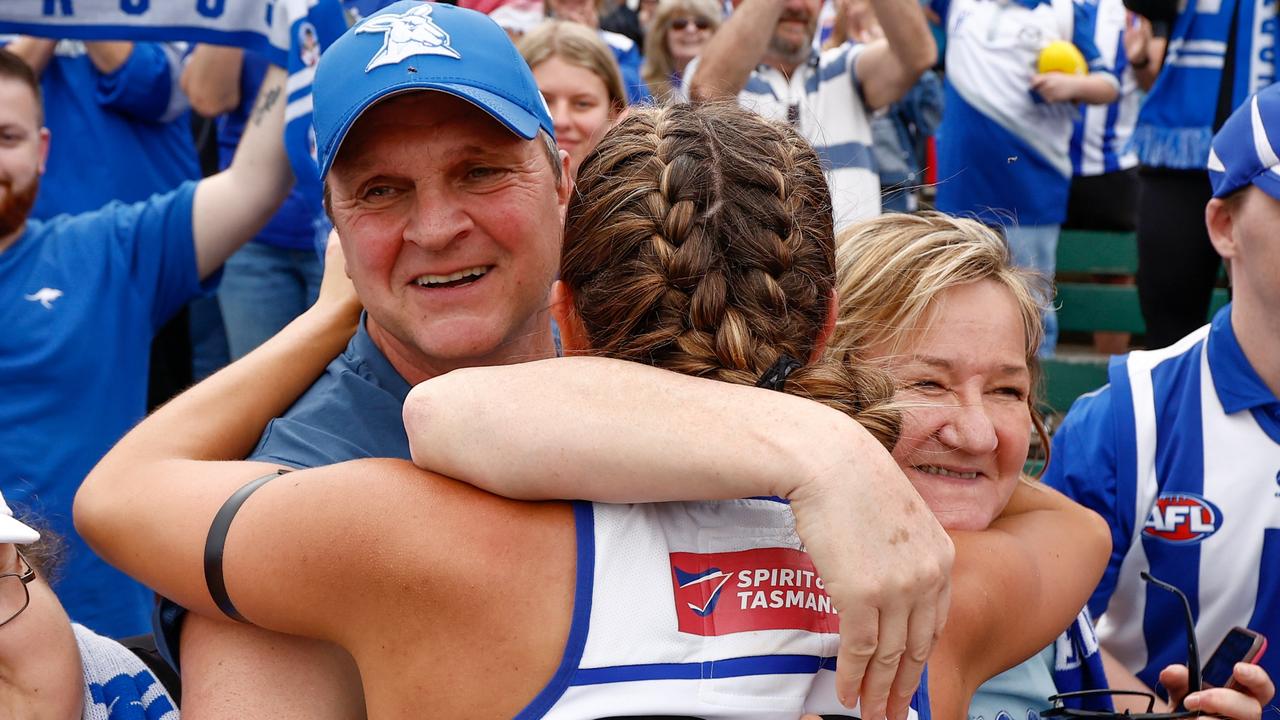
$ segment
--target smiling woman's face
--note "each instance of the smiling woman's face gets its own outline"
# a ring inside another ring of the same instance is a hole
[[[901,437],[892,454],[944,527],[953,530],[984,530],[1003,509],[1017,484],[1027,453],[1032,423],[1027,399],[1030,390],[1023,322],[1012,294],[994,281],[984,280],[948,289],[940,294],[921,329],[909,331],[906,342],[894,352],[883,346],[872,349],[872,356],[885,357],[901,389],[897,398],[906,403]]]
[[[0,629],[0,717],[37,718],[41,720],[73,720],[81,717],[84,684],[79,652],[68,617],[44,578],[37,577],[25,586],[30,596],[26,608]],[[21,607],[24,599],[22,585],[13,578],[4,578],[0,583],[0,612],[7,616]],[[0,574],[22,574],[29,566],[19,557],[13,544],[3,543],[0,547]]]

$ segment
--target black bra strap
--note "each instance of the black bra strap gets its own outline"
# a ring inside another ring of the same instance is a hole
[[[211,524],[206,541],[204,556],[204,569],[207,587],[212,598],[220,610],[229,617],[240,622],[248,622],[235,607],[227,593],[223,571],[223,556],[226,537],[233,519],[241,506],[249,496],[267,482],[289,471],[283,468],[273,473],[253,480],[243,486],[230,496],[219,510]]]

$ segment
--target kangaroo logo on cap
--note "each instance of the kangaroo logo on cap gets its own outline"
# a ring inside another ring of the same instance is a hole
[[[431,19],[432,5],[425,3],[401,14],[388,14],[372,16],[361,26],[355,30],[356,34],[379,32],[384,33],[383,45],[366,66],[366,72],[380,66],[397,64],[409,57],[421,55],[440,55],[461,59],[461,55],[450,46],[450,36]]]

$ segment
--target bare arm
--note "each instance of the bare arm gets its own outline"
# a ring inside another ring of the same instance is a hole
[[[871,0],[877,18],[885,35],[884,39],[871,42],[857,60],[855,71],[868,109],[883,108],[901,99],[916,82],[922,73],[937,62],[937,49],[928,27],[922,7],[918,0]]]
[[[890,717],[902,717],[945,612],[950,549],[937,523],[886,451],[850,418],[825,406],[785,394],[690,377],[633,363],[597,358],[566,358],[508,366],[458,370],[420,384],[405,402],[405,420],[415,463],[500,494],[521,499],[576,498],[615,502],[715,499],[770,495],[791,499],[798,529],[841,615],[842,648],[838,665],[843,699],[850,705],[860,692],[866,717],[882,717],[888,697]]]
[[[1110,547],[1110,534],[1102,518],[1045,486],[1023,483],[1017,488],[1007,511],[986,531],[953,533],[957,556],[953,580],[953,600],[948,624],[930,661],[930,706],[941,720],[963,720],[976,687],[995,675],[1031,657],[1058,636],[1080,612],[1105,567]]]
[[[238,107],[241,101],[240,77],[243,65],[244,50],[239,48],[200,44],[191,54],[181,76],[181,88],[190,100],[192,108],[202,116],[212,118],[231,111]]]
[[[133,51],[133,43],[121,41],[97,41],[85,43],[86,54],[97,71],[103,74],[113,73],[126,63]]]
[[[51,39],[24,36],[16,39],[4,46],[6,50],[18,56],[30,67],[37,76],[41,75],[53,56],[57,40]]]
[[[227,169],[200,182],[195,193],[193,219],[197,264],[200,277],[206,277],[220,267],[225,260],[264,226],[287,196],[293,182],[293,175],[283,145],[284,91],[285,72],[273,65],[267,72],[254,110],[231,164]]]
[[[763,57],[763,48],[767,48],[785,4],[780,0],[744,0],[707,43],[700,57],[690,88],[690,97],[696,101],[734,98],[744,88],[751,73]]]
[[[1048,102],[1068,102],[1103,105],[1113,103],[1118,97],[1118,86],[1114,77],[1107,73],[1098,73],[1084,76],[1055,72],[1036,74],[1032,79],[1031,88],[1037,92]]]

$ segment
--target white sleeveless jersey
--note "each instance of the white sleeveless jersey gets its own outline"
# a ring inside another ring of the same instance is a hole
[[[1209,325],[1164,350],[1131,353],[1125,361],[1113,361],[1110,385],[1120,434],[1132,428],[1131,442],[1120,442],[1118,457],[1134,462],[1120,474],[1134,479],[1119,484],[1119,505],[1131,512],[1130,545],[1115,554],[1123,556],[1110,600],[1097,628],[1102,645],[1150,684],[1166,664],[1186,661],[1182,611],[1177,599],[1140,581],[1140,570],[1180,587],[1190,598],[1202,660],[1206,658],[1234,625],[1246,626],[1280,639],[1280,434],[1254,411],[1225,411],[1223,402],[1236,403],[1246,362],[1231,336],[1229,306]],[[1260,663],[1274,676],[1280,669],[1280,653],[1268,653]],[[1121,413],[1131,407],[1131,420]]]
[[[556,720],[657,717],[795,720],[806,711],[837,718],[860,718],[860,711],[846,709],[835,699],[834,670],[839,637],[836,613],[794,531],[794,521],[788,506],[776,500],[753,499],[722,502],[630,505],[574,504],[578,531],[578,580],[572,630],[561,667],[547,688],[517,717]],[[912,700],[911,720],[929,720],[926,682]]]

